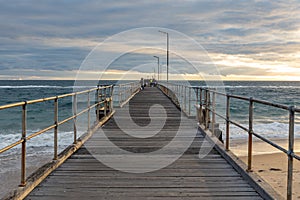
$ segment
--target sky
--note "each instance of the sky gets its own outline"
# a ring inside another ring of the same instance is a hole
[[[82,69],[81,67],[91,53],[97,46],[115,35],[133,29],[147,27],[160,27],[160,29],[177,31],[191,38],[203,48],[200,52],[194,51],[189,55],[196,55],[204,51],[216,67],[220,76],[224,80],[300,80],[300,0],[276,0],[269,1],[263,0],[189,0],[141,1],[106,1],[92,0],[88,1],[78,0],[0,0],[0,79],[14,80],[29,79],[75,79],[80,71],[86,75],[84,79],[94,79],[99,77],[99,73],[105,73],[107,79],[119,79],[121,75],[131,71],[133,75],[127,77],[136,78],[142,75],[149,76],[155,72],[157,60],[152,57],[159,54],[161,73],[165,73],[166,66],[165,43],[160,46],[153,51],[138,49],[133,52],[123,52],[122,56],[115,58],[110,67],[103,72],[101,67],[93,69]],[[170,77],[174,79],[180,74],[189,79],[199,79],[184,63],[174,62],[179,58],[175,50],[180,41],[174,39],[175,35],[170,34]],[[153,48],[152,39],[157,37],[159,41],[166,42],[164,35],[158,33],[151,39],[143,41],[143,47]],[[116,42],[108,53],[122,49]],[[134,64],[137,60],[144,61],[136,63],[139,67]],[[205,71],[201,71],[202,75],[207,75]],[[131,70],[127,67],[131,65]],[[162,75],[162,79],[166,77]]]

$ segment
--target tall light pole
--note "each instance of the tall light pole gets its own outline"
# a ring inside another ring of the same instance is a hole
[[[168,79],[169,67],[169,33],[164,31],[159,30],[159,32],[167,35],[167,83],[168,81],[169,77]]]
[[[159,70],[159,66],[160,62],[159,61],[159,57],[158,56],[154,56],[152,57],[157,58],[158,64],[158,72],[157,70],[158,77],[158,81],[159,79],[159,72],[160,74]]]

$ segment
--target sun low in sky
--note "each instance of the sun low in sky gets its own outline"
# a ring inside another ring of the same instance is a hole
[[[92,50],[104,41],[115,35],[132,29],[146,27],[160,27],[180,32],[190,37],[202,46],[211,60],[218,69],[222,80],[300,80],[300,1],[294,0],[288,1],[271,1],[259,0],[237,1],[222,0],[152,1],[139,1],[135,2],[125,1],[83,1],[59,0],[31,1],[13,0],[11,1],[0,1],[0,79],[14,80],[19,79],[75,79],[82,63]],[[160,50],[151,52],[147,51],[125,52],[123,57],[116,58],[112,65],[118,65],[118,67],[110,69],[104,72],[107,79],[118,79],[128,72],[126,66],[130,62],[134,62],[134,56],[144,54],[138,58],[147,60],[147,70],[131,70],[128,79],[138,79],[142,76],[157,76],[157,60],[153,57],[155,53],[160,59],[161,79],[165,79],[166,67],[166,58],[165,45]],[[177,73],[185,67],[176,63],[176,50],[173,45],[180,42],[170,35],[170,79],[178,79],[178,74],[186,79],[199,79],[198,74],[188,71]],[[96,69],[81,72],[85,75],[84,79],[97,79],[100,72]],[[145,41],[146,46],[159,41],[166,41],[165,35],[158,35]],[[116,43],[113,49],[123,49]],[[190,54],[197,55],[197,51]]]

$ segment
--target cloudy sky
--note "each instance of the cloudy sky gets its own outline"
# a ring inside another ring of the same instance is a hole
[[[112,1],[54,0],[10,0],[0,0],[0,79],[74,79],[83,62],[90,52],[100,43],[112,36],[132,29],[146,27],[159,27],[180,32],[192,38],[206,50],[209,57],[216,66],[223,80],[300,80],[300,0],[283,1],[243,0],[199,0],[133,1]],[[123,56],[117,58],[113,65],[118,67],[109,69],[110,78],[117,78],[118,74],[126,73],[128,69],[119,66],[128,66],[128,62],[151,57],[154,52],[141,51],[132,53],[124,52]],[[162,73],[166,65],[165,51],[156,51],[160,56]],[[155,66],[156,60],[146,59],[146,63],[138,65],[148,66],[147,64]],[[175,41],[170,33],[170,51],[175,48]],[[94,71],[86,70],[87,78],[94,78]],[[170,68],[175,65],[176,56],[170,56],[174,63],[170,62]],[[182,72],[187,76],[192,77],[192,71]],[[140,67],[134,72],[145,73]],[[148,67],[152,73],[153,67]],[[162,34],[160,38],[165,39]],[[150,48],[152,44],[148,41]]]

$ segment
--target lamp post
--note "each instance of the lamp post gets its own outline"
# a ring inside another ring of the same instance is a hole
[[[159,32],[167,35],[167,83],[168,81],[169,77],[168,79],[169,67],[169,33],[164,31],[159,30]]]
[[[157,70],[158,79],[159,81],[159,74],[160,74],[159,70],[159,66],[160,62],[159,61],[159,57],[158,56],[154,56],[152,57],[157,58],[158,64],[158,72]]]

